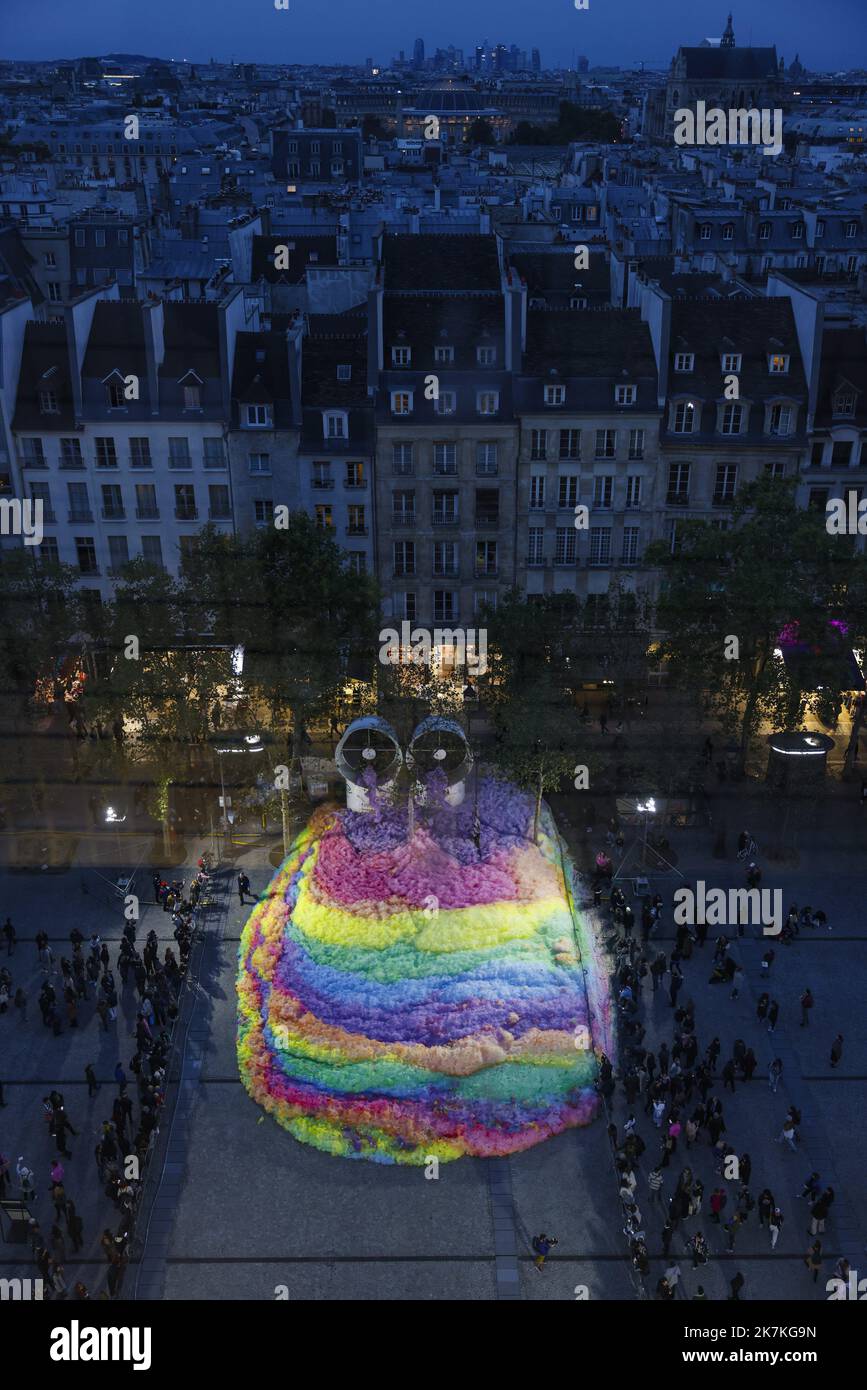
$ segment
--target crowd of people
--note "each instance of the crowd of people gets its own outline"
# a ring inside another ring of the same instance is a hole
[[[99,1241],[108,1265],[105,1287],[98,1296],[112,1298],[120,1291],[142,1177],[165,1098],[166,1070],[171,1044],[171,1027],[178,1016],[180,989],[187,972],[196,930],[196,908],[201,904],[211,865],[204,856],[189,886],[153,875],[154,899],[171,917],[175,947],[167,946],[161,956],[158,935],[151,928],[140,951],[136,919],[125,921],[114,964],[121,981],[120,991],[135,990],[134,1049],[126,1070],[119,1058],[112,1077],[116,1088],[110,1110],[95,1130],[95,1181],[118,1213],[116,1228],[106,1227]],[[37,998],[43,1026],[59,1037],[65,1030],[95,1025],[105,1031],[117,1030],[119,999],[111,951],[95,929],[88,944],[77,926],[69,934],[70,950],[57,961],[46,931],[40,929],[35,938],[39,966],[45,978]],[[64,1161],[73,1158],[69,1140],[80,1138],[61,1091],[53,1090],[41,1100],[48,1144],[56,1151],[46,1168],[55,1220],[47,1234],[34,1216],[29,1219],[29,1240],[46,1298],[66,1298],[69,1294],[65,1266],[83,1247],[83,1222],[68,1188]],[[13,1168],[20,1198],[29,1211],[39,1196],[37,1178],[22,1153]],[[15,986],[9,966],[1,972],[7,1000],[12,997],[21,1027],[27,1024],[27,996],[23,984]],[[0,1151],[0,1200],[9,1195],[13,1177],[11,1157]],[[89,1103],[103,1088],[91,1061],[83,1069]],[[14,959],[19,942],[9,918],[3,929],[8,958]],[[86,1284],[77,1282],[71,1295],[79,1301],[90,1297]]]
[[[685,1296],[679,1258],[688,1260],[697,1272],[714,1257],[734,1257],[741,1230],[751,1221],[767,1231],[768,1249],[775,1250],[787,1217],[769,1185],[757,1192],[751,1155],[737,1144],[726,1117],[723,1096],[743,1085],[756,1085],[758,1038],[737,1037],[724,1046],[718,1035],[700,1040],[694,989],[707,943],[707,924],[679,925],[669,954],[650,941],[664,921],[662,896],[645,898],[638,917],[607,867],[597,865],[593,892],[597,906],[609,887],[607,909],[619,1021],[620,1063],[616,1077],[612,1062],[602,1053],[598,1083],[611,1121],[608,1127],[632,1269],[644,1294],[664,1301]],[[804,1255],[804,1265],[815,1283],[824,1265],[821,1237],[835,1198],[834,1189],[811,1171],[799,1196],[805,1201],[804,1222],[812,1240]],[[707,984],[729,983],[731,1001],[737,1000],[745,975],[736,939],[720,934],[714,944]],[[672,1020],[671,1040],[653,1049],[646,1046],[645,1006],[666,994]],[[791,1104],[782,1118],[775,1140],[797,1154],[802,1114]],[[755,1013],[758,1027],[773,1036],[780,1010],[779,1001],[763,990]],[[826,914],[792,908],[787,919],[790,940],[805,926],[827,926]],[[782,1059],[774,1057],[767,1069],[768,1090],[775,1096],[784,1071]],[[665,1263],[664,1274],[653,1284],[650,1249],[658,1240]],[[801,1026],[808,1026],[815,1000],[808,986],[800,997]],[[728,1298],[739,1300],[746,1281],[742,1271],[731,1270]],[[762,979],[770,978],[776,953],[769,947],[761,958]],[[831,1045],[831,1066],[838,1065],[844,1040],[839,1033]],[[839,1259],[833,1274],[848,1279],[848,1261]],[[659,1237],[648,1237],[651,1212],[658,1217]],[[708,1167],[703,1151],[712,1164],[713,1180],[703,1181],[698,1171]],[[692,1299],[707,1299],[705,1287],[699,1283]],[[718,1229],[722,1242],[711,1249],[712,1231]],[[615,1096],[624,1119],[614,1124]]]

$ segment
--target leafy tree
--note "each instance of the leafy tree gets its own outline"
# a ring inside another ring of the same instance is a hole
[[[531,792],[535,799],[533,838],[537,843],[543,794],[557,790],[565,777],[574,777],[577,763],[589,768],[588,757],[581,751],[582,737],[576,712],[569,703],[561,685],[549,671],[541,670],[534,681],[520,689],[510,688],[506,697],[497,703],[494,713],[496,740],[495,758],[497,766],[519,786]]]
[[[848,538],[828,535],[823,514],[796,506],[794,481],[762,478],[743,491],[733,511],[732,526],[724,532],[699,521],[685,524],[679,532],[679,548],[673,556],[662,542],[650,547],[646,558],[662,568],[663,587],[657,611],[658,625],[667,633],[658,653],[669,665],[674,682],[716,713],[726,733],[738,741],[740,773],[744,772],[751,744],[764,721],[778,729],[799,727],[812,692],[809,668],[786,665],[778,654],[781,634],[794,623],[800,639],[818,646],[827,643],[829,619],[847,614],[860,591],[862,562]]]
[[[33,548],[21,546],[0,551],[0,663],[3,671],[2,702],[4,720],[19,732],[32,711],[38,682],[53,682],[55,664],[81,631],[82,616],[76,593],[77,573],[72,567],[59,564],[45,564],[34,557]]]

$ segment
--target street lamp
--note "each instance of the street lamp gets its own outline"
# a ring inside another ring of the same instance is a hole
[[[644,816],[643,844],[642,853],[642,867],[646,867],[647,857],[647,846],[649,818],[656,813],[657,808],[654,797],[650,797],[644,802],[636,801],[636,811]]]
[[[114,824],[115,830],[118,854],[118,868],[120,868],[121,848],[118,825],[126,821],[126,816],[118,814],[111,805],[106,807],[105,818],[107,824]]]

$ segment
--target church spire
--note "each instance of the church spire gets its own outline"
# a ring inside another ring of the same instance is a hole
[[[735,40],[731,13],[729,12],[727,26],[721,40],[721,47],[735,47]]]

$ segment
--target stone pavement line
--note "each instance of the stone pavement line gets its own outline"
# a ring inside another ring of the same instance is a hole
[[[520,1300],[522,1296],[518,1263],[517,1235],[511,1173],[507,1158],[485,1159],[486,1174],[492,1217],[494,1238],[496,1294],[498,1300]]]
[[[159,1301],[163,1299],[167,1262],[177,1207],[184,1179],[193,1113],[200,1090],[202,1065],[210,1034],[209,1024],[200,1015],[209,1002],[202,989],[202,979],[217,973],[218,958],[231,900],[233,870],[230,865],[223,876],[212,878],[208,893],[215,901],[217,918],[206,921],[181,1058],[181,1069],[172,1115],[169,1122],[167,1143],[145,1231],[137,1278],[132,1296],[136,1301]]]

